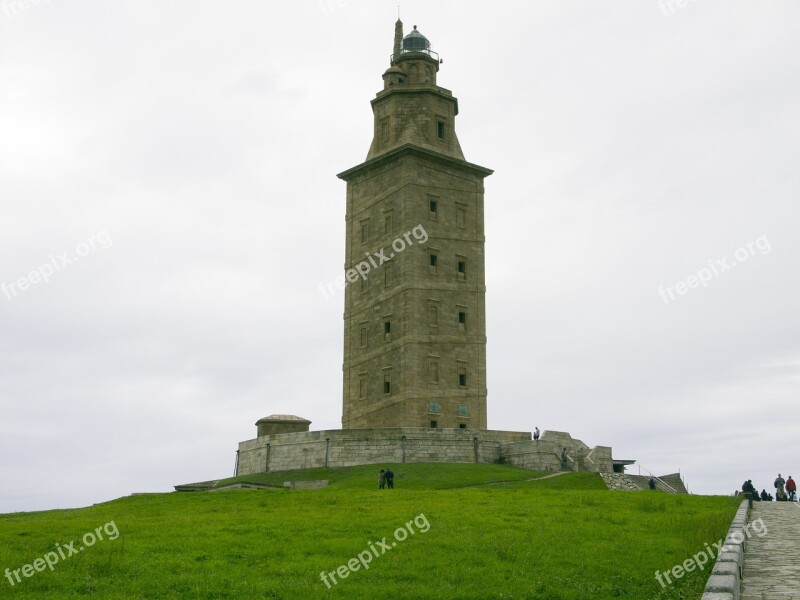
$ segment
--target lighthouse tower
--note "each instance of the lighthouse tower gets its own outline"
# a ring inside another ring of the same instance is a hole
[[[456,134],[457,98],[436,83],[441,61],[417,26],[404,37],[402,21],[397,20],[389,69],[383,74],[383,88],[371,102],[374,116],[373,138],[366,161],[338,175],[347,183],[345,272],[347,280],[344,312],[343,429],[394,427],[459,428],[487,429],[487,412],[484,242],[484,179],[493,171],[466,161]]]

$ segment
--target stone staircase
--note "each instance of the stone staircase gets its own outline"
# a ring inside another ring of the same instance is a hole
[[[611,490],[636,491],[649,490],[649,483],[650,477],[641,475],[634,475],[618,473],[601,473],[606,486]],[[656,489],[670,493],[676,493],[687,494],[688,492],[679,474],[676,473],[659,477],[656,480]]]

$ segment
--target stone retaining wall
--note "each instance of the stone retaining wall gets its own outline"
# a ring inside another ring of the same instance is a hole
[[[591,449],[579,440],[574,440],[568,433],[545,431],[540,440],[532,441],[530,432],[516,432],[488,430],[407,428],[331,430],[268,435],[239,443],[238,475],[299,469],[354,466],[365,464],[418,462],[484,463],[504,463],[535,470],[611,471],[611,448],[601,446]]]
[[[700,600],[740,600],[745,544],[749,535],[748,528],[748,503],[745,499],[738,509],[726,537],[723,549],[718,556],[702,596]]]

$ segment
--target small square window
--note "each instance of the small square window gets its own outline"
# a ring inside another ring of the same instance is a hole
[[[430,260],[430,266],[435,267],[439,266],[438,265],[438,256],[434,254],[431,254],[429,258]]]
[[[440,413],[440,406],[439,402],[434,401],[430,401],[429,404],[429,412],[432,413]]]
[[[434,429],[438,428],[438,422],[435,420],[431,420],[430,423],[430,428]]]
[[[458,416],[461,417],[467,417],[469,416],[468,411],[468,406],[463,404],[462,404],[458,406]]]
[[[466,429],[466,427],[467,427],[465,423],[460,423],[459,426],[460,429]]]

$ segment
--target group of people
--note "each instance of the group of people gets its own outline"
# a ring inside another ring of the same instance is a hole
[[[750,479],[745,482],[742,487],[742,493],[747,497],[757,501],[791,501],[793,502],[797,500],[796,493],[797,489],[795,481],[790,474],[788,479],[784,480],[780,472],[774,482],[775,491],[775,497],[768,493],[763,488],[760,495]]]
[[[381,469],[379,472],[379,489],[384,489],[385,487],[389,489],[393,489],[394,473],[389,469]]]

